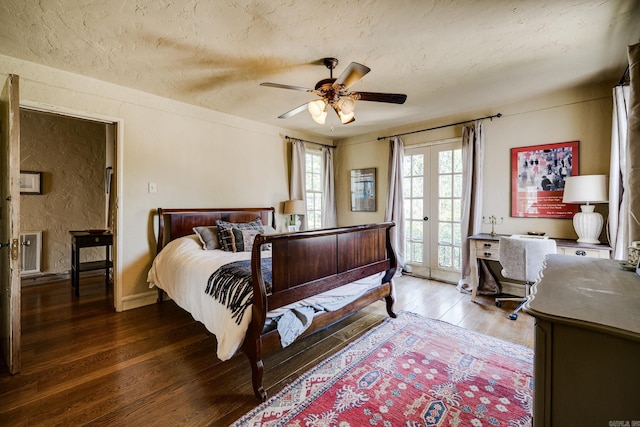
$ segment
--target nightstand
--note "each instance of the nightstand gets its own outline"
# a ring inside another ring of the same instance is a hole
[[[71,282],[76,297],[79,297],[79,276],[81,271],[87,271],[105,269],[105,286],[109,285],[109,274],[110,270],[113,265],[110,255],[110,250],[113,243],[113,236],[110,232],[98,233],[91,233],[87,231],[70,231],[72,238],[71,275]],[[80,262],[80,248],[98,247],[105,246],[105,259],[100,261]]]

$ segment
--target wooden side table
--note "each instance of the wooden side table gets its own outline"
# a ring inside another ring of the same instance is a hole
[[[113,243],[113,236],[110,232],[98,233],[93,233],[86,231],[70,231],[72,238],[71,275],[71,282],[76,297],[79,297],[79,275],[81,271],[87,271],[105,269],[105,286],[109,285],[109,272],[113,265],[110,255],[110,250]],[[80,262],[80,248],[99,247],[105,245],[105,259],[100,261]]]

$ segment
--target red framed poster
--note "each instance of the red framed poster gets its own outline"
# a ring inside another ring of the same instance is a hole
[[[571,219],[579,209],[579,205],[562,203],[565,179],[570,176],[578,175],[579,169],[579,141],[572,141],[542,145],[511,148],[511,179],[512,183],[511,212],[511,217],[552,218],[564,218]]]

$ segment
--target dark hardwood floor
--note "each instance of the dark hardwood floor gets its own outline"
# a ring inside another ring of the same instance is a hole
[[[126,426],[226,426],[258,404],[252,392],[250,371],[246,356],[240,353],[227,362],[220,362],[215,355],[216,342],[204,327],[170,301],[120,313],[113,312],[111,292],[106,291],[101,277],[81,279],[81,298],[74,299],[69,281],[24,287],[22,293],[22,372],[12,377],[5,369],[0,372],[0,426],[70,426],[93,425]],[[404,276],[395,280],[397,294],[396,311],[410,311],[533,348],[533,318],[523,312],[515,323],[506,317],[516,303],[506,303],[498,309],[490,297],[479,297],[476,303],[470,302],[470,295],[458,293],[453,285]],[[387,317],[384,302],[378,302],[345,320],[265,358],[264,386],[270,396],[320,361],[339,350]]]

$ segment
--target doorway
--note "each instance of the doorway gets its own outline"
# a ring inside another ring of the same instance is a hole
[[[405,147],[404,160],[404,209],[406,225],[405,262],[414,275],[454,283],[459,279],[461,268],[461,248],[462,170],[462,155],[461,140],[451,140]]]
[[[102,121],[21,106],[20,113],[21,117],[20,170],[38,171],[42,179],[42,191],[38,194],[21,194],[20,233],[27,235],[42,235],[40,248],[29,248],[29,250],[37,250],[41,260],[40,269],[22,275],[22,286],[61,280],[67,278],[71,267],[71,230],[109,229],[116,233],[113,211],[116,187],[113,183],[115,166],[115,137],[116,123]],[[104,248],[93,248],[81,251],[82,262],[104,259]],[[109,294],[115,298],[115,280],[114,292]]]

